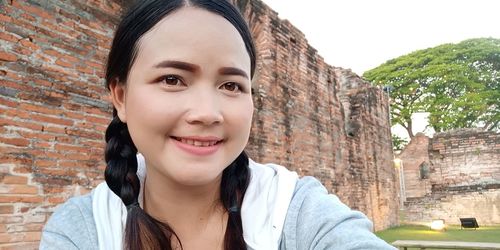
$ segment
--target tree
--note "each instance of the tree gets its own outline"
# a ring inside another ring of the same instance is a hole
[[[404,148],[408,143],[408,141],[404,138],[397,136],[399,135],[392,134],[393,148],[394,150],[399,151],[403,150]]]
[[[486,130],[499,131],[500,125],[500,39],[486,38],[477,38],[463,41],[457,44],[445,44],[432,48],[421,50],[390,60],[374,69],[365,72],[363,76],[374,84],[383,86],[387,89],[391,89],[391,119],[393,125],[399,124],[407,130],[410,137],[413,139],[411,115],[416,112],[430,112],[429,124],[437,132],[458,128],[482,127]]]

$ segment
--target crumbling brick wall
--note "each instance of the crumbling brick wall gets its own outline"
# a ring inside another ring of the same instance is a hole
[[[388,109],[388,97],[383,92],[350,71],[328,65],[307,42],[303,33],[287,21],[279,20],[277,13],[259,1],[235,1],[248,20],[259,52],[258,73],[253,88],[256,110],[251,138],[248,150],[252,157],[263,162],[276,162],[292,169],[303,175],[313,175],[319,178],[331,192],[336,193],[348,205],[365,213],[374,221],[375,229],[379,230],[397,224],[398,198],[397,180],[393,166],[393,160]]]
[[[103,180],[103,163],[104,131],[111,118],[111,108],[103,80],[105,59],[119,14],[127,1],[114,0],[72,1],[0,1],[0,156],[0,247],[36,250],[42,227],[56,206],[70,197],[86,193]],[[381,229],[397,223],[397,202],[389,132],[387,98],[379,89],[374,88],[349,71],[327,65],[314,49],[308,45],[304,35],[287,21],[280,20],[275,12],[259,1],[237,1],[250,24],[259,52],[259,63],[253,89],[256,108],[250,142],[247,149],[252,158],[264,162],[277,162],[301,173],[318,177],[330,191],[336,192],[348,204],[366,213],[374,220],[376,229]],[[345,133],[354,130],[352,136]]]
[[[461,129],[443,133],[439,133],[430,138],[428,145],[420,145],[428,149],[428,157],[430,165],[428,183],[430,187],[429,191],[413,198],[409,198],[405,204],[407,220],[413,222],[428,222],[436,218],[442,218],[451,224],[459,224],[459,217],[476,217],[480,225],[500,223],[500,133],[484,131],[478,129]],[[402,158],[404,162],[408,161]]]
[[[404,177],[404,197],[409,198],[422,197],[431,192],[430,176],[425,176],[426,172],[430,165],[429,156],[429,138],[422,133],[417,133],[415,136],[396,158],[402,159],[402,163],[400,165],[404,172],[403,179]]]
[[[120,7],[118,3],[110,1],[28,1],[0,1],[0,156],[0,248],[9,247],[20,249],[36,249],[42,227],[56,205],[75,195],[86,193],[103,179],[103,135],[110,118],[110,108],[103,82],[103,70],[107,53]]]

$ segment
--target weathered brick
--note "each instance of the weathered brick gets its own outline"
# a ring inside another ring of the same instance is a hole
[[[1,188],[0,189],[0,193],[15,194],[38,194],[38,187],[26,185],[7,185]]]
[[[11,205],[0,205],[0,214],[12,214],[14,211],[14,207]]]
[[[5,215],[0,215],[0,224],[5,224],[18,223],[22,222],[23,218],[24,217],[19,216]]]
[[[36,195],[38,196],[21,196],[17,195],[15,196],[5,195],[1,195],[0,198],[0,203],[39,203],[43,201],[43,197]]]
[[[4,51],[0,51],[0,61],[4,61],[11,62],[17,61],[18,57],[15,54]]]
[[[0,15],[0,21],[7,22],[11,22],[11,17],[3,14],[1,12]]]
[[[32,114],[32,119],[39,122],[49,123],[61,125],[66,126],[72,126],[74,122],[71,120],[60,117],[54,117],[36,114]]]
[[[34,5],[27,5],[21,4],[17,1],[14,1],[13,0],[12,5],[30,13],[34,14],[36,16],[47,19],[53,19],[51,18],[55,17],[45,10],[38,7]]]
[[[482,225],[496,224],[500,223],[500,217],[496,216],[497,212],[496,204],[500,204],[500,164],[498,160],[500,151],[490,150],[500,145],[500,133],[489,132],[476,129],[460,129],[436,134],[431,139],[422,134],[417,134],[415,138],[409,143],[398,157],[402,159],[404,169],[405,193],[408,198],[405,207],[406,220],[410,222],[423,222],[438,218],[445,219],[448,224],[459,224],[458,218],[466,215],[476,217]],[[426,163],[428,170],[428,175],[426,179],[421,179],[420,167]],[[433,209],[428,209],[431,205]]]
[[[0,40],[2,40],[10,42],[17,42],[18,40],[19,39],[15,36],[11,34],[4,32],[0,31]]]
[[[2,143],[15,146],[22,147],[27,147],[29,144],[30,146],[30,141],[24,138],[12,138],[0,137],[0,143]]]
[[[27,184],[28,180],[28,177],[24,176],[7,175],[3,176],[0,175],[0,182],[2,182],[4,184]]]

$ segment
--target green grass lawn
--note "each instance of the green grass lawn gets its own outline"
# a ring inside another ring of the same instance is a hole
[[[485,242],[493,242],[500,243],[500,226],[482,227],[475,230],[473,229],[460,229],[460,226],[447,226],[446,231],[433,231],[428,228],[430,227],[415,225],[404,225],[402,226],[396,227],[377,232],[375,234],[386,241],[386,242],[391,243],[397,240],[425,240],[448,241]]]

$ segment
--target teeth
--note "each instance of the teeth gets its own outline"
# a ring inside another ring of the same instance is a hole
[[[217,141],[198,141],[190,139],[178,138],[177,139],[177,140],[183,143],[199,147],[204,147],[213,146],[213,145],[217,144]]]

